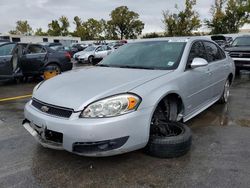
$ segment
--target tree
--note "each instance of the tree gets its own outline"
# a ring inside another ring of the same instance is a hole
[[[70,25],[70,24],[67,17],[65,16],[61,16],[59,19],[59,20],[61,24],[60,28],[61,26],[61,35],[63,36],[67,36],[69,33],[68,29]]]
[[[68,29],[70,25],[67,17],[63,16],[62,16],[58,19],[60,20],[52,20],[52,22],[48,24],[48,35],[53,36],[65,36],[69,35],[69,33]]]
[[[89,19],[85,22],[82,24],[83,29],[84,27],[85,35],[85,39],[88,40],[97,40],[101,38],[101,35],[103,31],[102,28],[103,30],[102,24],[101,22],[92,18]]]
[[[52,22],[48,24],[48,32],[47,30],[48,35],[53,36],[61,36],[61,28],[59,24],[58,20],[52,20]]]
[[[81,37],[82,40],[99,40],[104,38],[104,34],[105,26],[104,28],[105,20],[98,20],[91,18],[89,19],[85,22],[81,20],[77,15],[75,18],[74,16],[74,23],[76,26],[76,28],[74,32],[73,31],[73,36]]]
[[[115,32],[120,38],[120,39],[127,38],[135,38],[142,33],[142,31],[144,28],[144,24],[143,22],[139,20],[139,14],[135,12],[129,10],[127,6],[122,6],[118,7],[110,13],[111,19],[107,23],[111,33]]]
[[[45,32],[43,32],[42,28],[37,28],[35,32],[35,35],[38,36],[47,36],[47,33]]]
[[[163,37],[159,34],[154,32],[152,33],[148,33],[142,36],[144,37],[141,38],[154,38]]]
[[[16,22],[16,26],[15,30],[12,30],[8,33],[13,34],[20,34],[31,35],[32,33],[32,29],[30,25],[29,25],[27,20],[21,21],[23,20],[20,20]]]
[[[227,33],[226,29],[223,25],[225,24],[225,13],[223,11],[223,5],[225,1],[226,0],[215,0],[215,4],[213,5],[212,5],[211,9],[212,19],[210,21],[206,20],[205,21],[206,25],[210,28],[212,29],[211,32],[212,34]]]
[[[212,4],[211,11],[212,19],[208,20],[205,20],[206,25],[211,29],[211,34],[220,34],[233,33],[237,33],[239,32],[239,28],[243,26],[246,23],[248,23],[249,14],[250,10],[250,1],[248,0],[215,0],[215,2],[213,6]]]
[[[198,12],[197,12],[193,10],[193,6],[196,5],[196,0],[186,0],[185,4],[185,8],[183,11],[179,11],[179,13],[171,13],[168,11],[163,11],[163,22],[165,26],[166,35],[171,36],[183,36],[192,35],[192,33],[193,31],[198,29],[201,25],[201,21],[200,21]],[[176,4],[176,8],[178,11],[178,8]]]

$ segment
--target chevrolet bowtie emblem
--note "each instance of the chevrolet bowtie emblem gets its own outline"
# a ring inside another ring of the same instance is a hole
[[[49,111],[49,107],[45,106],[42,106],[41,109],[42,112],[48,112]]]

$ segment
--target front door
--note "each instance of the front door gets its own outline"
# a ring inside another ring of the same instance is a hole
[[[183,82],[182,83],[183,92],[183,93],[185,97],[185,103],[186,108],[185,111],[185,115],[194,113],[207,103],[210,100],[211,96],[211,87],[210,89],[211,81],[211,72],[209,68],[209,65],[201,67],[193,68],[190,66],[194,58],[200,58],[207,59],[207,58],[204,46],[202,42],[201,41],[197,41],[192,45],[188,59],[186,69],[183,75],[185,78],[182,77]]]
[[[44,66],[47,53],[45,48],[42,46],[41,45],[31,44],[32,45],[28,45],[25,51],[25,53],[22,57],[21,59],[22,63],[22,69],[24,74],[39,74]]]
[[[12,53],[13,49],[15,46],[15,44],[13,43],[6,44],[1,46],[0,47],[0,77],[3,76],[9,76],[13,75],[13,67],[14,69],[12,62]]]

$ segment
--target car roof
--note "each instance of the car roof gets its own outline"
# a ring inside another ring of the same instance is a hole
[[[7,44],[16,44],[13,42],[0,42],[0,46]]]
[[[149,42],[158,42],[163,41],[180,42],[191,42],[195,40],[204,40],[213,41],[208,37],[210,36],[192,36],[188,37],[163,37],[159,38],[145,39],[134,39],[136,40],[129,42],[132,43]]]

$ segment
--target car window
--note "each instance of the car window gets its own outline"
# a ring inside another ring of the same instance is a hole
[[[104,50],[103,46],[101,46],[97,48],[96,51],[101,52],[99,51],[104,51]]]
[[[250,37],[248,36],[244,37],[239,37],[235,38],[235,39],[232,44],[232,46],[238,47],[236,46],[250,46]]]
[[[207,58],[204,45],[203,44],[201,41],[198,41],[194,43],[191,48],[190,53],[188,58],[187,67],[189,67],[189,64],[190,66],[194,58],[200,58],[207,59]]]
[[[47,51],[41,46],[39,45],[30,45],[28,48],[27,53],[29,54],[44,53]]]
[[[7,45],[0,46],[0,56],[12,55],[10,54],[12,53],[14,46],[15,48],[15,44],[5,44]]]
[[[207,59],[209,63],[210,62],[216,61],[224,58],[221,55],[220,49],[213,43],[211,42],[204,41],[204,45],[206,50],[207,55]]]
[[[106,46],[102,46],[103,51],[109,50],[108,49],[108,47]]]

